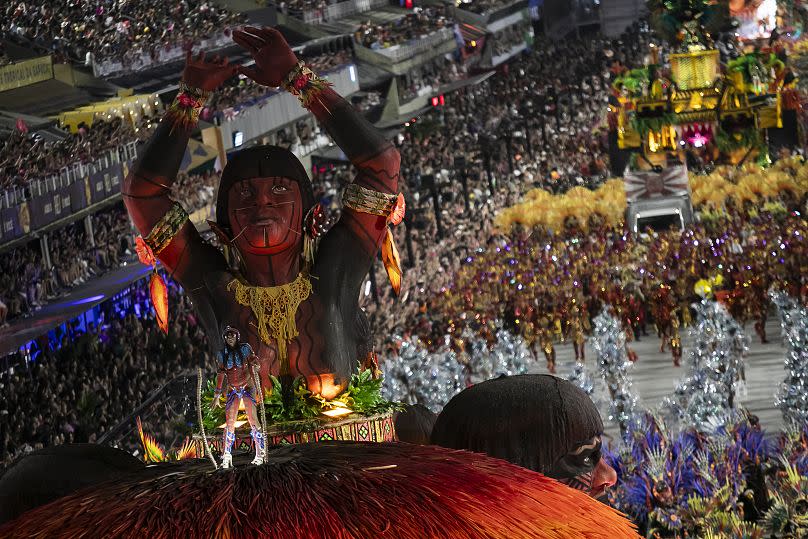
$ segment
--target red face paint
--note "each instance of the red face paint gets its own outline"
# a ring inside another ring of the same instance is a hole
[[[263,255],[275,254],[286,250],[302,240],[302,205],[299,185],[293,180],[279,177],[249,179],[238,182],[232,186],[228,194],[228,214],[236,247],[242,252]]]

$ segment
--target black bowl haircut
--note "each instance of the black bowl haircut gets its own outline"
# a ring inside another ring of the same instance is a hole
[[[454,397],[445,407],[438,417],[432,432],[431,443],[449,448],[462,449],[483,453],[548,475],[557,461],[580,445],[603,433],[603,423],[595,406],[587,394],[569,381],[549,375],[518,375],[485,381],[466,389]]]

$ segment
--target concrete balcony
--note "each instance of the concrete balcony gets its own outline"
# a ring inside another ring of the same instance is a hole
[[[346,0],[346,1],[331,3],[325,6],[322,9],[316,8],[300,10],[289,10],[288,15],[296,18],[307,24],[318,25],[326,22],[333,21],[356,14],[366,12],[376,8],[389,5],[389,0]]]
[[[528,4],[527,0],[514,0],[481,13],[477,13],[463,9],[463,5],[453,8],[453,12],[455,19],[462,23],[470,24],[482,28],[486,28],[492,32],[496,32],[509,25],[515,23],[510,21],[517,21],[522,19],[521,15],[516,18],[511,17],[515,14],[521,14],[522,11],[527,9]],[[511,18],[508,23],[502,20]],[[493,24],[501,21],[497,26]]]
[[[263,97],[255,100],[248,106],[243,107],[226,109],[216,113],[217,120],[220,124],[223,146],[225,150],[235,149],[234,138],[236,133],[242,133],[244,143],[278,129],[309,114],[307,110],[302,107],[296,97],[284,91],[277,90],[270,92]],[[348,64],[326,73],[320,74],[332,83],[335,91],[344,97],[357,92],[359,88],[356,65]]]
[[[442,28],[431,33],[417,38],[405,43],[386,48],[372,49],[361,46],[356,46],[355,53],[360,60],[374,65],[398,75],[406,74],[414,67],[422,64],[434,58],[453,51],[458,47],[452,30],[448,28]]]
[[[155,47],[155,52],[151,55],[148,51],[134,50],[127,51],[121,59],[93,59],[92,68],[94,76],[101,78],[113,76],[120,76],[150,69],[169,63],[184,60],[185,52],[180,44],[168,47]],[[209,52],[226,48],[233,45],[232,36],[221,33],[194,44],[194,49]]]

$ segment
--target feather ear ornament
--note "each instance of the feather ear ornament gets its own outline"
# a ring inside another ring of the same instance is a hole
[[[397,297],[400,293],[402,274],[400,259],[399,253],[394,241],[391,230],[388,226],[386,232],[381,249],[381,257],[391,285]]]

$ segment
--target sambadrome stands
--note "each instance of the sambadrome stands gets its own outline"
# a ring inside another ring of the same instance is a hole
[[[646,327],[604,294],[594,310],[594,281],[527,302],[520,278],[542,286],[564,282],[562,261],[577,254],[617,284],[651,258],[638,238],[663,221],[681,232],[703,215],[690,173],[706,163],[767,167],[783,153],[765,195],[808,190],[795,154],[804,146],[803,103],[797,71],[802,23],[796,2],[774,9],[788,35],[779,35],[762,18],[769,2],[707,2],[699,0],[500,0],[188,1],[175,4],[144,0],[94,5],[59,0],[52,5],[0,7],[0,366],[2,467],[0,478],[0,537],[562,538],[751,537],[801,537],[804,502],[806,434],[798,420],[775,442],[764,442],[755,419],[736,405],[748,340],[718,300],[723,276],[708,274],[681,294],[693,327],[709,327],[675,396],[682,402],[698,388],[711,395],[713,433],[667,431],[661,414],[636,404],[628,370],[638,356],[630,344]],[[805,314],[791,289],[771,291],[796,351]],[[800,215],[784,211],[783,259],[790,266],[802,246]],[[656,330],[682,357],[677,303]],[[606,390],[599,401],[587,373],[585,350],[591,344]],[[574,345],[574,374],[558,376],[555,344]],[[742,494],[752,499],[772,484],[784,486],[781,496],[742,511]],[[385,310],[402,313],[394,335],[372,335]],[[565,166],[591,151],[584,179]],[[795,389],[788,389],[791,417],[802,417]],[[566,61],[572,70],[562,75],[543,47]],[[744,39],[721,38],[735,17]],[[492,297],[504,298],[491,315],[476,308]],[[721,365],[711,369],[697,362],[704,352]],[[731,482],[750,461],[748,482]],[[668,262],[670,241],[652,262]],[[693,489],[672,495],[669,481]],[[794,366],[790,388],[803,379]]]

